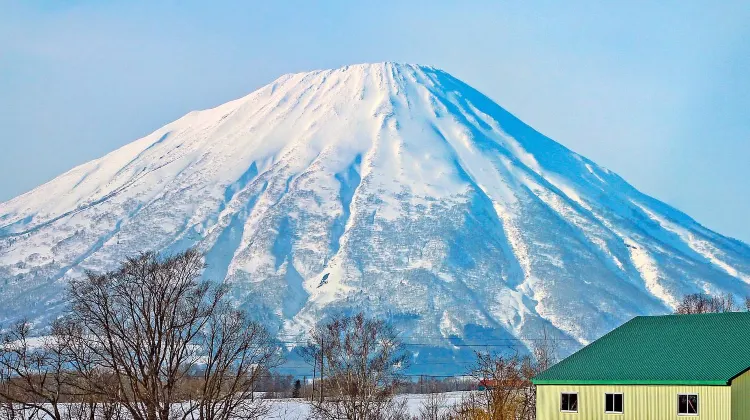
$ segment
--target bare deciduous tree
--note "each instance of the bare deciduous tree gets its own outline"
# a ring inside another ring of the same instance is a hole
[[[51,334],[59,341],[65,343],[66,361],[69,371],[67,386],[68,401],[66,415],[69,420],[79,419],[84,420],[119,420],[124,418],[124,409],[117,396],[121,388],[110,371],[103,367],[98,357],[80,337],[83,337],[82,330],[76,323],[63,319],[54,323]]]
[[[322,368],[320,372],[323,379],[317,384],[319,395],[312,404],[312,411],[315,418],[328,419],[395,419],[405,418],[405,400],[394,400],[394,395],[403,378],[402,374],[409,362],[409,356],[393,328],[383,321],[368,319],[361,313],[354,316],[340,316],[319,325],[311,330],[311,338],[308,344],[302,351],[303,356],[311,363]]]
[[[477,353],[477,359],[476,364],[471,374],[476,380],[482,384],[482,389],[480,401],[483,405],[482,410],[492,419],[500,420],[526,418],[524,415],[528,412],[527,389],[532,386],[524,373],[524,364],[531,363],[528,357],[523,358],[516,355],[509,357],[484,353]]]
[[[542,337],[538,339],[533,340],[532,345],[532,354],[535,364],[534,368],[537,374],[542,372],[548,369],[558,361],[558,342],[555,338],[548,336],[546,328],[544,328]]]
[[[425,395],[419,409],[419,420],[449,420],[451,417],[446,394],[444,393],[435,392],[431,390],[431,392]]]
[[[0,349],[0,397],[3,407],[3,418],[9,419],[100,420],[116,420],[120,418],[119,405],[115,402],[111,404],[88,392],[88,387],[83,386],[82,378],[76,368],[76,352],[66,334],[65,322],[56,321],[47,335],[34,337],[31,324],[25,321],[20,321],[4,332]]]
[[[75,367],[84,383],[80,387],[106,400],[119,402],[133,420],[162,420],[197,417],[208,420],[225,419],[229,417],[254,418],[261,410],[262,401],[250,398],[256,378],[254,370],[267,367],[276,351],[264,329],[226,305],[226,288],[200,280],[204,266],[201,254],[194,250],[187,251],[164,259],[153,253],[145,253],[125,261],[119,269],[100,275],[89,273],[84,278],[71,282],[70,293],[71,309],[66,330],[70,348],[75,350]]]
[[[484,408],[486,405],[483,394],[474,392],[464,394],[464,395],[460,401],[452,406],[449,413],[449,419],[454,420],[490,420],[491,418]]]
[[[66,353],[65,342],[54,335],[31,342],[31,325],[26,319],[16,323],[3,334],[0,346],[0,396],[6,402],[8,411],[23,416],[23,413],[38,412],[54,420],[63,420],[61,405],[64,401],[64,389],[70,373],[66,370]]]
[[[532,358],[524,358],[521,368],[521,375],[526,380],[526,384],[521,390],[521,395],[523,402],[523,407],[520,419],[534,420],[536,416],[537,388],[530,382],[534,377],[554,365],[558,360],[558,341],[552,337],[548,336],[546,328],[543,328],[543,335],[540,339],[534,340],[532,344]]]
[[[480,386],[480,392],[467,394],[463,400],[453,408],[451,419],[532,420],[536,419],[536,388],[531,381],[534,377],[557,362],[557,341],[546,334],[545,329],[543,337],[533,340],[531,355],[522,356],[518,354],[509,356],[485,353],[476,353],[477,361],[470,374]]]
[[[197,341],[201,348],[205,349],[203,356],[205,360],[201,369],[199,385],[196,391],[189,394],[188,399],[193,404],[191,417],[203,420],[257,419],[268,412],[268,405],[256,400],[253,395],[261,376],[265,374],[267,368],[278,363],[279,354],[265,328],[248,320],[244,312],[232,309],[227,303],[216,309],[209,317],[209,322]]]

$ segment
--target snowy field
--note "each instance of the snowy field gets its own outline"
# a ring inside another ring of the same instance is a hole
[[[302,420],[311,418],[311,409],[306,399],[273,399],[265,400],[270,404],[271,410],[264,418],[270,420]],[[395,397],[398,400],[405,399],[408,413],[413,416],[418,416],[429,394],[406,394]],[[461,399],[472,391],[460,391],[438,394],[446,398],[441,403],[442,407],[446,410],[461,401]],[[31,412],[27,412],[24,418],[35,418],[41,420],[45,420],[51,418],[40,412],[37,416],[32,415]],[[64,415],[67,415],[67,404],[61,404],[60,408]],[[123,420],[130,417],[127,415],[123,415]],[[258,398],[263,394],[257,394]]]
[[[282,399],[278,400],[271,400],[272,409],[266,419],[281,420],[300,420],[310,418],[310,407],[306,401],[299,399]],[[409,414],[417,416],[428,394],[406,394],[396,398],[405,398]],[[444,404],[446,409],[451,406],[461,401],[466,392],[450,392],[443,394],[446,398]]]

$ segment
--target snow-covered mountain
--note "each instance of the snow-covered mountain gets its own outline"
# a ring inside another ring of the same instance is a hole
[[[684,214],[634,189],[617,175],[540,134],[471,87],[438,68],[382,62],[285,76],[245,97],[208,110],[193,112],[103,157],[77,167],[47,183],[0,206],[0,321],[24,315],[44,321],[60,312],[66,279],[88,270],[112,269],[123,257],[143,250],[176,251],[195,245],[206,252],[207,277],[232,283],[235,299],[286,337],[296,337],[324,314],[359,309],[392,320],[410,341],[422,343],[425,360],[465,347],[443,347],[450,343],[527,344],[544,330],[574,347],[592,340],[635,315],[670,312],[683,294],[695,292],[750,294],[750,246],[706,229]]]

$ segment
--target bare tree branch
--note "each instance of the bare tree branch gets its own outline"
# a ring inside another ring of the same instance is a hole
[[[50,333],[42,339],[31,340],[31,323],[21,321],[5,332],[0,343],[0,404],[9,418],[25,418],[29,412],[54,420],[95,419],[116,420],[126,417],[135,420],[199,419],[206,420],[253,419],[265,413],[264,402],[253,397],[260,375],[279,362],[279,350],[265,329],[228,304],[225,287],[200,280],[204,266],[200,252],[188,251],[164,259],[151,252],[125,260],[119,269],[102,274],[89,273],[83,278],[72,281],[69,288],[70,308],[66,317],[55,322]]]
[[[312,412],[316,418],[327,419],[398,419],[405,416],[404,401],[396,401],[393,397],[397,388],[403,381],[403,373],[409,362],[409,357],[395,331],[391,326],[383,321],[367,319],[362,313],[352,316],[340,316],[319,325],[311,330],[311,338],[308,344],[302,351],[303,357],[310,362],[322,367],[319,389],[320,395],[317,399],[313,395]]]

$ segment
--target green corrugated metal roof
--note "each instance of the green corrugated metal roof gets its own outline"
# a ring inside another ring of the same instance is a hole
[[[646,316],[634,318],[535,377],[533,383],[538,384],[649,384],[728,385],[732,379],[750,368],[750,313],[730,313],[690,315]]]

